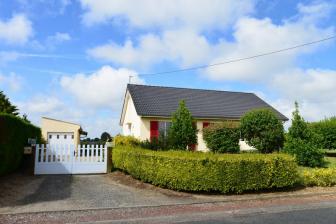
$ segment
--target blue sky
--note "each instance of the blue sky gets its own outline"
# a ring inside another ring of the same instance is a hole
[[[104,130],[116,135],[120,130],[118,124],[122,101],[129,75],[134,76],[133,82],[143,84],[254,92],[289,117],[296,99],[300,103],[302,113],[307,120],[316,120],[335,115],[336,107],[336,62],[336,39],[315,45],[252,60],[224,65],[208,69],[153,76],[142,76],[138,74],[152,73],[226,61],[302,44],[335,35],[336,31],[336,1],[284,1],[248,0],[244,1],[226,0],[189,0],[183,1],[173,0],[165,1],[145,0],[141,1],[121,0],[108,1],[96,0],[83,0],[79,1],[65,0],[35,0],[0,0],[0,87],[19,108],[21,113],[26,113],[35,124],[39,125],[41,115],[81,123],[91,137],[99,136]]]

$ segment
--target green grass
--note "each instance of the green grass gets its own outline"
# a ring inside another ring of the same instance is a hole
[[[325,165],[325,167],[330,168],[336,168],[336,157],[325,157],[325,162],[326,160]]]

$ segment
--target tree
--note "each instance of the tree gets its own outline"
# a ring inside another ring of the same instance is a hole
[[[0,112],[1,112],[14,115],[17,116],[19,114],[18,111],[17,107],[11,104],[11,103],[8,98],[7,98],[3,92],[4,91],[0,91]]]
[[[274,151],[278,151],[279,149],[283,147],[284,139],[284,131],[282,122],[278,118],[272,110],[266,109],[256,109],[258,110],[253,110],[246,113],[241,119],[241,131],[243,136],[245,140],[247,140],[250,145],[256,148],[259,152],[264,153],[270,153]]]
[[[109,133],[105,132],[104,131],[101,135],[100,140],[104,142],[106,142],[111,139],[111,135]]]
[[[301,116],[299,112],[299,106],[297,102],[295,102],[295,109],[292,114],[293,118],[292,119],[292,124],[290,128],[288,130],[288,135],[292,137],[293,138],[300,139],[306,141],[311,141],[313,137],[313,132],[308,128],[308,124],[307,123]]]
[[[299,112],[299,107],[297,102],[295,102],[295,109],[292,114],[293,114],[292,123],[291,127],[288,129],[288,133],[286,137],[286,141],[284,147],[284,152],[294,155],[296,160],[299,165],[307,166],[311,167],[322,166],[324,162],[323,158],[324,156],[322,151],[316,147],[317,138],[316,134],[309,127],[307,123],[301,116]]]
[[[173,148],[178,149],[186,149],[188,145],[189,146],[197,143],[197,135],[196,137],[197,130],[195,126],[193,124],[193,120],[192,116],[190,112],[187,108],[185,104],[184,100],[183,100],[179,102],[179,106],[175,113],[173,114],[172,119],[172,123],[170,127],[168,137],[171,144]]]

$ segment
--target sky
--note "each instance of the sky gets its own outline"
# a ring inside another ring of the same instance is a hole
[[[143,75],[197,66],[223,62],[294,46],[336,35],[336,1],[252,0],[160,0],[110,0],[0,0],[0,88],[19,109],[21,114],[27,114],[29,119],[36,125],[40,125],[41,116],[80,123],[92,138],[106,131],[114,135],[120,132],[119,121],[125,91],[129,76],[133,76],[132,83],[140,84],[221,90],[253,92],[290,118],[293,110],[295,100],[299,102],[301,113],[307,121],[314,121],[336,115],[336,39],[280,53],[254,59],[191,71],[157,75]]]

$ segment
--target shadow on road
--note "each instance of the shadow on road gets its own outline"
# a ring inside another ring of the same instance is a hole
[[[70,175],[49,175],[33,176],[25,174],[19,173],[14,173],[0,178],[0,207],[25,205],[34,203],[61,200],[71,197],[71,186],[74,178]]]

